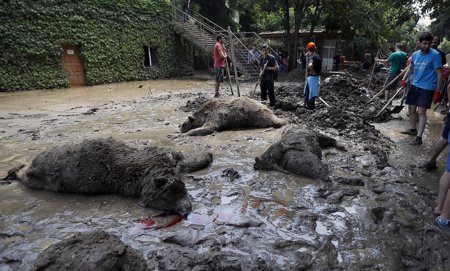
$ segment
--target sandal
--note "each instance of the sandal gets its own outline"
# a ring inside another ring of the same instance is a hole
[[[442,216],[438,216],[436,219],[436,221],[437,225],[441,227],[447,229],[445,230],[450,230],[450,220],[442,218],[440,217]]]

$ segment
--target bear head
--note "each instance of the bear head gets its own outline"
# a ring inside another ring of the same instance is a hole
[[[182,124],[180,128],[180,132],[183,133],[185,133],[191,130],[202,126],[204,122],[204,119],[199,117],[195,117],[191,115],[187,117],[187,118]]]
[[[141,203],[144,207],[148,207],[169,212],[176,213],[183,216],[187,215],[192,209],[192,199],[186,190],[184,182],[175,176],[170,176],[166,175],[155,178],[149,181],[144,181],[141,196]]]
[[[29,167],[25,167],[17,173],[17,180],[26,186],[31,188],[47,190],[56,192],[61,190],[62,182],[61,180],[55,181],[55,179],[51,178],[48,174],[44,168],[35,167],[31,164]]]

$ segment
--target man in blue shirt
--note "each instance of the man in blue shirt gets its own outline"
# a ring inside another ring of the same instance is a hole
[[[423,32],[419,38],[419,44],[420,50],[416,51],[412,56],[410,72],[413,72],[413,81],[405,102],[408,106],[410,121],[410,129],[402,132],[403,134],[416,135],[416,138],[409,143],[411,145],[418,145],[422,144],[422,136],[425,129],[427,118],[426,113],[427,109],[431,107],[434,93],[440,93],[442,85],[442,66],[440,54],[436,50],[431,48],[433,37],[431,33],[427,32]]]

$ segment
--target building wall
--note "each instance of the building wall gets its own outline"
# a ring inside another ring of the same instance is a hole
[[[64,45],[74,45],[79,47],[87,84],[91,85],[125,81],[160,78],[183,74],[192,70],[192,44],[181,43],[181,38],[175,34],[170,25],[171,15],[170,1],[160,0],[45,0],[29,0],[17,1],[11,0],[0,4],[0,57],[0,91],[10,91],[31,89],[68,87],[68,80],[62,68],[61,59]],[[152,67],[145,67],[145,46],[153,48],[157,56],[158,63]]]

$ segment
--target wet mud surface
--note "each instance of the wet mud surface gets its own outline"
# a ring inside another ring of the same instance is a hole
[[[378,100],[367,106],[367,74],[351,71],[351,76],[345,73],[328,77],[321,86],[322,98],[333,107],[317,102],[316,112],[306,112],[302,107],[302,83],[278,82],[276,87],[277,101],[274,110],[275,115],[291,120],[289,126],[304,126],[335,139],[344,148],[325,148],[321,150],[321,161],[327,172],[327,178],[315,179],[276,171],[254,170],[255,159],[280,140],[284,129],[269,128],[226,131],[205,136],[191,137],[179,133],[179,126],[190,113],[200,108],[205,101],[212,100],[213,82],[190,89],[165,91],[139,92],[120,100],[116,95],[112,101],[98,97],[94,101],[84,100],[69,103],[61,98],[54,103],[44,102],[37,108],[27,108],[22,105],[0,110],[0,176],[6,176],[7,171],[18,164],[30,162],[37,153],[50,147],[83,142],[83,140],[112,137],[136,148],[154,146],[170,148],[195,157],[206,151],[213,153],[214,161],[207,169],[187,174],[183,180],[192,199],[192,210],[184,220],[170,227],[153,230],[138,222],[140,218],[154,217],[160,225],[168,224],[172,217],[156,217],[160,211],[140,207],[138,200],[112,195],[85,196],[30,189],[17,182],[4,182],[0,187],[0,270],[34,270],[43,257],[53,257],[69,246],[63,244],[76,233],[90,233],[100,230],[119,237],[118,246],[98,248],[112,252],[119,247],[122,252],[129,246],[144,258],[147,270],[328,270],[332,269],[355,270],[417,270],[422,269],[445,270],[450,266],[448,233],[435,226],[432,211],[436,197],[436,187],[426,182],[436,182],[439,173],[427,175],[416,167],[432,143],[424,143],[421,150],[413,150],[405,143],[409,138],[393,132],[407,126],[405,115],[395,116],[383,114],[377,119],[370,119],[384,104]],[[439,124],[430,123],[424,142],[432,141],[439,132]],[[373,89],[379,89],[385,75],[379,73],[372,82]],[[248,97],[255,86],[249,83],[241,86],[241,93]],[[225,84],[222,99],[229,99],[229,90]]]

